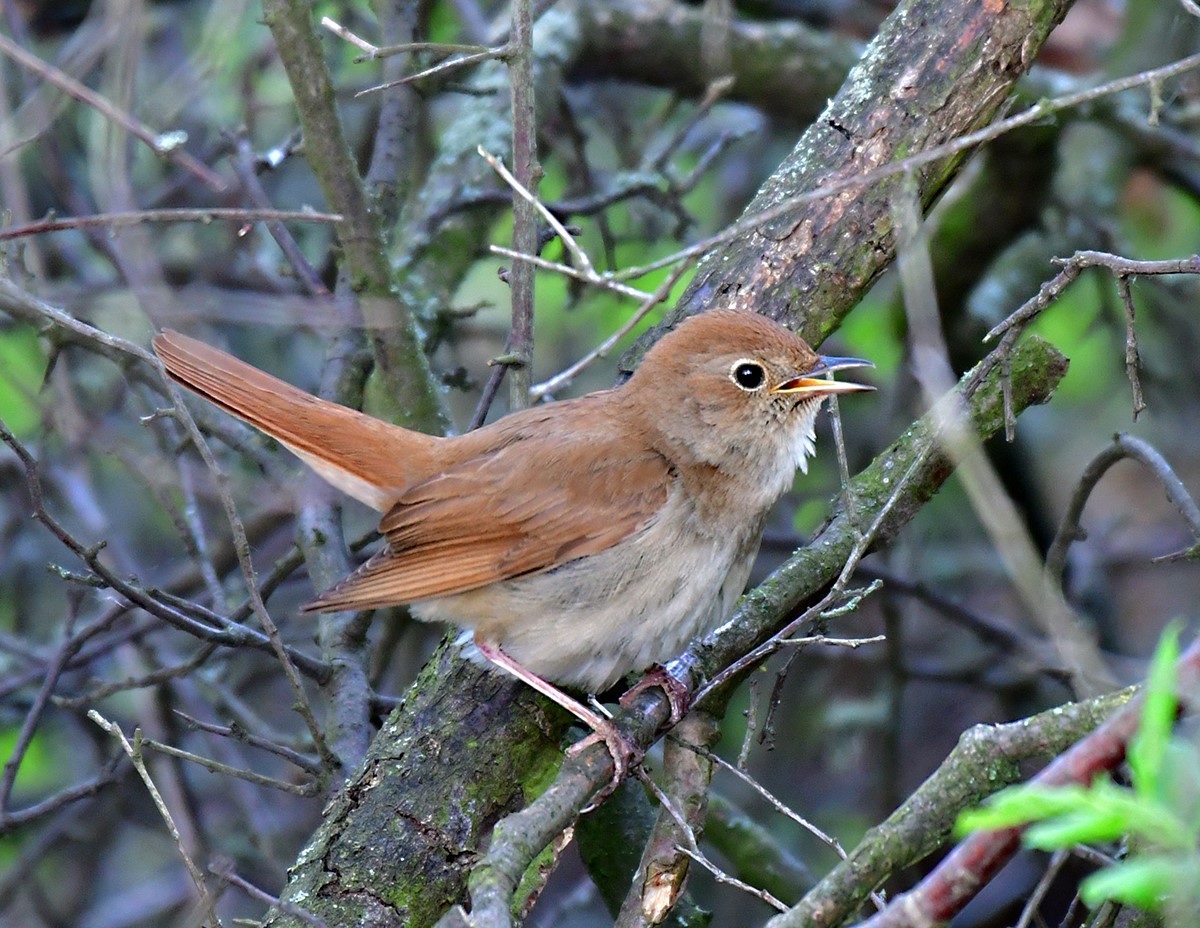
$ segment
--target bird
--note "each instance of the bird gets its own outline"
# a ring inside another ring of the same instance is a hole
[[[154,349],[172,380],[279,441],[333,486],[380,512],[383,547],[356,570],[303,608],[309,612],[360,610],[407,604],[415,618],[458,626],[475,652],[544,693],[587,723],[618,753],[630,750],[607,721],[562,689],[602,693],[630,672],[659,665],[725,622],[748,579],[769,513],[815,453],[815,424],[820,406],[828,396],[872,389],[869,385],[828,378],[836,370],[874,366],[862,359],[818,355],[798,334],[762,315],[744,310],[715,309],[689,317],[654,343],[628,381],[618,387],[516,411],[474,431],[444,438],[413,431],[309,394],[208,344],[167,329],[153,339]]]

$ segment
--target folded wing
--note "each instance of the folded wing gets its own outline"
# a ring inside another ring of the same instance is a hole
[[[356,572],[305,608],[312,611],[372,608],[463,592],[499,581],[553,568],[574,559],[603,551],[649,524],[663,507],[670,489],[670,463],[652,450],[630,458],[628,450],[619,448],[617,438],[597,441],[596,422],[591,422],[588,456],[580,457],[570,435],[571,417],[564,418],[555,433],[527,435],[457,465],[407,490],[380,523],[388,545]]]

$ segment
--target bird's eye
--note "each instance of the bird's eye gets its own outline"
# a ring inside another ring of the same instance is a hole
[[[762,366],[757,363],[743,360],[736,363],[731,370],[731,378],[741,388],[748,391],[758,390],[765,380],[765,372]]]

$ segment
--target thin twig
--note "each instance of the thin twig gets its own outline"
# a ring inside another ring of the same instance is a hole
[[[62,708],[77,709],[87,705],[92,705],[101,700],[116,693],[156,686],[162,683],[185,676],[203,664],[216,652],[218,645],[209,642],[202,645],[191,658],[172,666],[160,668],[137,678],[114,682],[95,687],[78,696],[66,698],[62,697],[55,698],[55,703]]]
[[[320,22],[321,26],[363,51],[370,57],[375,57],[378,52],[378,47],[359,36],[330,17],[324,15]]]
[[[72,97],[89,106],[145,144],[157,155],[173,162],[196,177],[215,192],[223,192],[227,185],[217,173],[185,151],[181,146],[182,134],[157,132],[95,91],[23,48],[6,35],[0,32],[0,51],[22,67],[47,81]],[[0,150],[0,158],[9,153]]]
[[[231,861],[223,858],[209,863],[208,871],[226,882],[240,889],[252,898],[278,910],[282,913],[299,919],[315,928],[326,928],[327,924],[322,918],[291,902],[282,900],[250,883],[235,872]]]
[[[1129,276],[1122,275],[1117,277],[1117,288],[1124,308],[1126,332],[1125,359],[1126,374],[1131,386],[1133,419],[1136,421],[1140,413],[1146,408],[1139,375],[1139,356],[1135,322],[1135,310]]]
[[[504,180],[519,197],[532,205],[561,240],[578,265],[580,272],[592,278],[596,273],[591,261],[570,232],[550,210],[506,168],[502,161],[479,145],[477,151],[500,177]]]
[[[1038,908],[1056,877],[1072,855],[1068,850],[1059,850],[1054,853],[1043,874],[1029,896],[1016,923],[1013,928],[1029,928],[1037,914]]]
[[[216,913],[215,904],[206,887],[202,873],[187,851],[172,816],[148,771],[141,753],[142,743],[140,729],[135,731],[133,745],[127,738],[119,725],[106,719],[94,709],[87,712],[88,718],[117,740],[145,784],[154,804],[164,821],[199,895],[211,925],[218,926],[222,924]]]
[[[1024,327],[1060,296],[1064,289],[1079,276],[1083,269],[1095,267],[1106,268],[1118,279],[1142,276],[1156,276],[1186,274],[1200,274],[1200,254],[1182,258],[1159,260],[1139,260],[1094,250],[1081,250],[1067,258],[1054,258],[1051,262],[1062,266],[1063,270],[1052,279],[1042,284],[1039,293],[999,323],[983,337],[986,342]]]
[[[229,726],[221,726],[199,720],[179,710],[174,710],[175,714],[190,727],[208,733],[230,738],[274,754],[288,761],[313,776],[318,776],[322,773],[320,765],[305,755],[275,741],[252,734],[236,723]]]
[[[760,707],[761,696],[758,676],[751,676],[748,683],[749,695],[748,706],[744,712],[746,723],[742,746],[739,751],[736,764],[738,769],[745,770],[748,764],[750,752],[752,748],[758,728],[758,715]]]
[[[245,769],[236,767],[148,738],[143,738],[141,742],[142,747],[154,750],[165,755],[192,762],[215,773],[233,777],[263,786],[300,796],[312,796],[317,794],[320,788],[319,781],[313,781],[303,784],[296,784],[270,777]]]
[[[651,294],[621,282],[620,278],[627,278],[624,274],[616,275],[607,273],[590,275],[580,269],[546,259],[539,256],[521,253],[495,244],[489,246],[489,252],[520,261],[525,261],[543,269],[555,271],[566,276],[578,279],[638,300],[650,299]]]
[[[774,809],[813,835],[837,854],[840,859],[847,859],[847,853],[837,838],[827,833],[784,803],[753,777],[713,752],[701,747],[679,740],[672,734],[668,734],[667,738],[675,741],[688,749],[696,752],[723,769],[728,770],[752,789]],[[882,898],[876,898],[876,903],[881,909],[883,902]]]
[[[118,779],[122,772],[122,766],[126,756],[122,753],[115,753],[96,775],[17,811],[0,813],[0,835],[6,834],[16,828],[27,825],[39,819],[54,813],[75,802],[95,795]]]
[[[413,74],[391,81],[372,86],[356,93],[355,98],[410,83],[484,61],[507,58],[512,52],[510,44],[457,58],[452,58]]]
[[[709,860],[699,848],[694,832],[683,816],[657,784],[646,773],[640,765],[635,771],[638,777],[671,817],[686,843],[678,846],[678,850],[709,871],[719,883],[730,885],[758,898],[782,912],[787,910],[787,906],[767,891],[753,886],[728,874]],[[712,753],[680,741],[688,750],[696,750],[706,757]]]
[[[539,398],[554,394],[558,389],[571,381],[581,372],[597,360],[606,357],[613,348],[640,323],[651,310],[666,300],[678,279],[691,268],[691,262],[687,261],[675,266],[654,292],[646,297],[626,322],[597,347],[561,372],[543,382],[532,387],[530,392],[534,397]]]
[[[328,16],[323,16],[320,25],[364,52],[364,55],[354,59],[356,63],[387,57],[399,54],[421,51],[443,52],[448,54],[461,53],[476,53],[492,50],[488,45],[429,42],[409,42],[386,46],[377,46],[353,32]]]
[[[1194,551],[1200,544],[1200,509],[1170,465],[1154,447],[1136,437],[1121,433],[1114,436],[1112,444],[1100,452],[1085,468],[1071,496],[1057,532],[1046,555],[1046,572],[1053,582],[1061,585],[1069,546],[1080,537],[1080,522],[1085,505],[1095,487],[1109,468],[1119,461],[1128,458],[1138,461],[1150,470],[1188,526],[1194,540],[1188,551]],[[1168,555],[1154,562],[1174,559],[1179,555]]]
[[[866,638],[839,638],[820,635],[798,638],[782,639],[781,643],[791,645],[822,645],[847,648],[852,650],[868,644],[881,643],[887,640],[886,635],[879,635]]]
[[[45,675],[25,717],[3,768],[3,776],[0,782],[0,815],[7,816],[10,802],[18,771],[45,711],[50,702],[52,693],[68,663],[85,641],[81,636],[72,634],[72,627],[69,623],[66,629],[67,637],[57,650],[53,660],[46,669]],[[0,420],[0,428],[6,436],[7,430]]]
[[[311,295],[326,299],[332,298],[332,294],[321,280],[317,271],[305,257],[299,245],[282,220],[269,218],[266,223],[269,232],[295,272],[298,278]],[[254,167],[258,160],[253,153],[246,136],[242,134],[233,140],[234,152],[231,159],[234,170],[248,199],[259,209],[270,209],[271,203]],[[341,221],[341,215],[331,221]]]
[[[340,214],[322,213],[309,210],[290,210],[210,207],[204,208],[153,209],[105,213],[88,216],[44,219],[16,226],[0,229],[0,242],[38,234],[95,227],[116,228],[134,226],[149,222],[192,222],[207,223],[215,221],[252,222],[279,222],[298,221],[324,223],[338,223],[344,218]]]

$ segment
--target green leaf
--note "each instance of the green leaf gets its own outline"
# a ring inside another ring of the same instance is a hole
[[[1196,884],[1197,860],[1193,857],[1142,854],[1135,858],[1096,872],[1085,879],[1080,886],[1081,899],[1092,908],[1106,900],[1119,901],[1150,912],[1159,911],[1168,897]]]
[[[1175,693],[1176,669],[1180,648],[1179,643],[1180,627],[1178,622],[1171,622],[1164,630],[1152,660],[1146,686],[1145,698],[1139,727],[1129,745],[1127,756],[1132,775],[1134,789],[1140,794],[1157,798],[1162,796],[1163,784],[1163,761],[1177,715],[1177,702]]]
[[[1077,844],[1105,842],[1118,839],[1128,831],[1128,818],[1116,809],[1084,809],[1077,812],[1056,816],[1030,826],[1023,836],[1023,842],[1028,846],[1044,850],[1053,850],[1071,847]]]
[[[988,799],[984,806],[960,813],[954,828],[955,834],[959,837],[971,831],[1002,829],[1075,811],[1087,805],[1087,790],[1077,785],[1061,787],[1045,787],[1037,785],[1019,785],[1002,790]]]
[[[31,327],[18,326],[0,336],[0,417],[19,438],[32,437],[40,422],[40,413],[37,399],[46,365],[46,361],[35,330]]]

